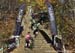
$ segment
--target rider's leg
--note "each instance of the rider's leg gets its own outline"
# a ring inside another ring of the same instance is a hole
[[[30,41],[26,40],[26,45],[24,46],[29,47],[29,44],[28,46],[29,42]]]
[[[35,39],[38,34],[38,31],[37,29],[34,31]]]
[[[27,48],[27,43],[25,45]]]
[[[30,43],[29,42],[28,47],[30,47]]]
[[[25,47],[27,47],[27,41],[25,39]]]

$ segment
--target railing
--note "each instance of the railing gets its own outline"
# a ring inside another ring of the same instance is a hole
[[[21,26],[22,18],[24,13],[25,5],[24,3],[23,5],[21,5],[20,9],[19,7],[19,12],[18,16],[16,20],[16,25],[14,33],[14,35],[20,35],[19,32],[20,34]]]

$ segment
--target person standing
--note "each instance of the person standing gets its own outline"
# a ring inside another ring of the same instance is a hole
[[[26,47],[30,47],[31,37],[30,33],[29,31],[25,37]]]

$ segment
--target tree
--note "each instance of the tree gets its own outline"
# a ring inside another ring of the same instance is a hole
[[[58,29],[60,30],[60,34],[61,34],[63,39],[63,43],[69,47],[66,47],[66,49],[71,49],[75,48],[74,43],[75,45],[75,39],[74,41],[75,35],[74,36],[75,30],[75,24],[74,26],[75,20],[73,19],[72,18],[72,13],[71,12],[73,8],[71,2],[72,4],[72,0],[71,1],[69,0],[65,0],[66,2],[63,6],[61,3],[57,2],[58,3],[54,6],[56,18],[57,20],[57,25],[60,27]],[[63,9],[63,14],[62,12]],[[71,16],[70,17],[70,15],[71,15]]]

